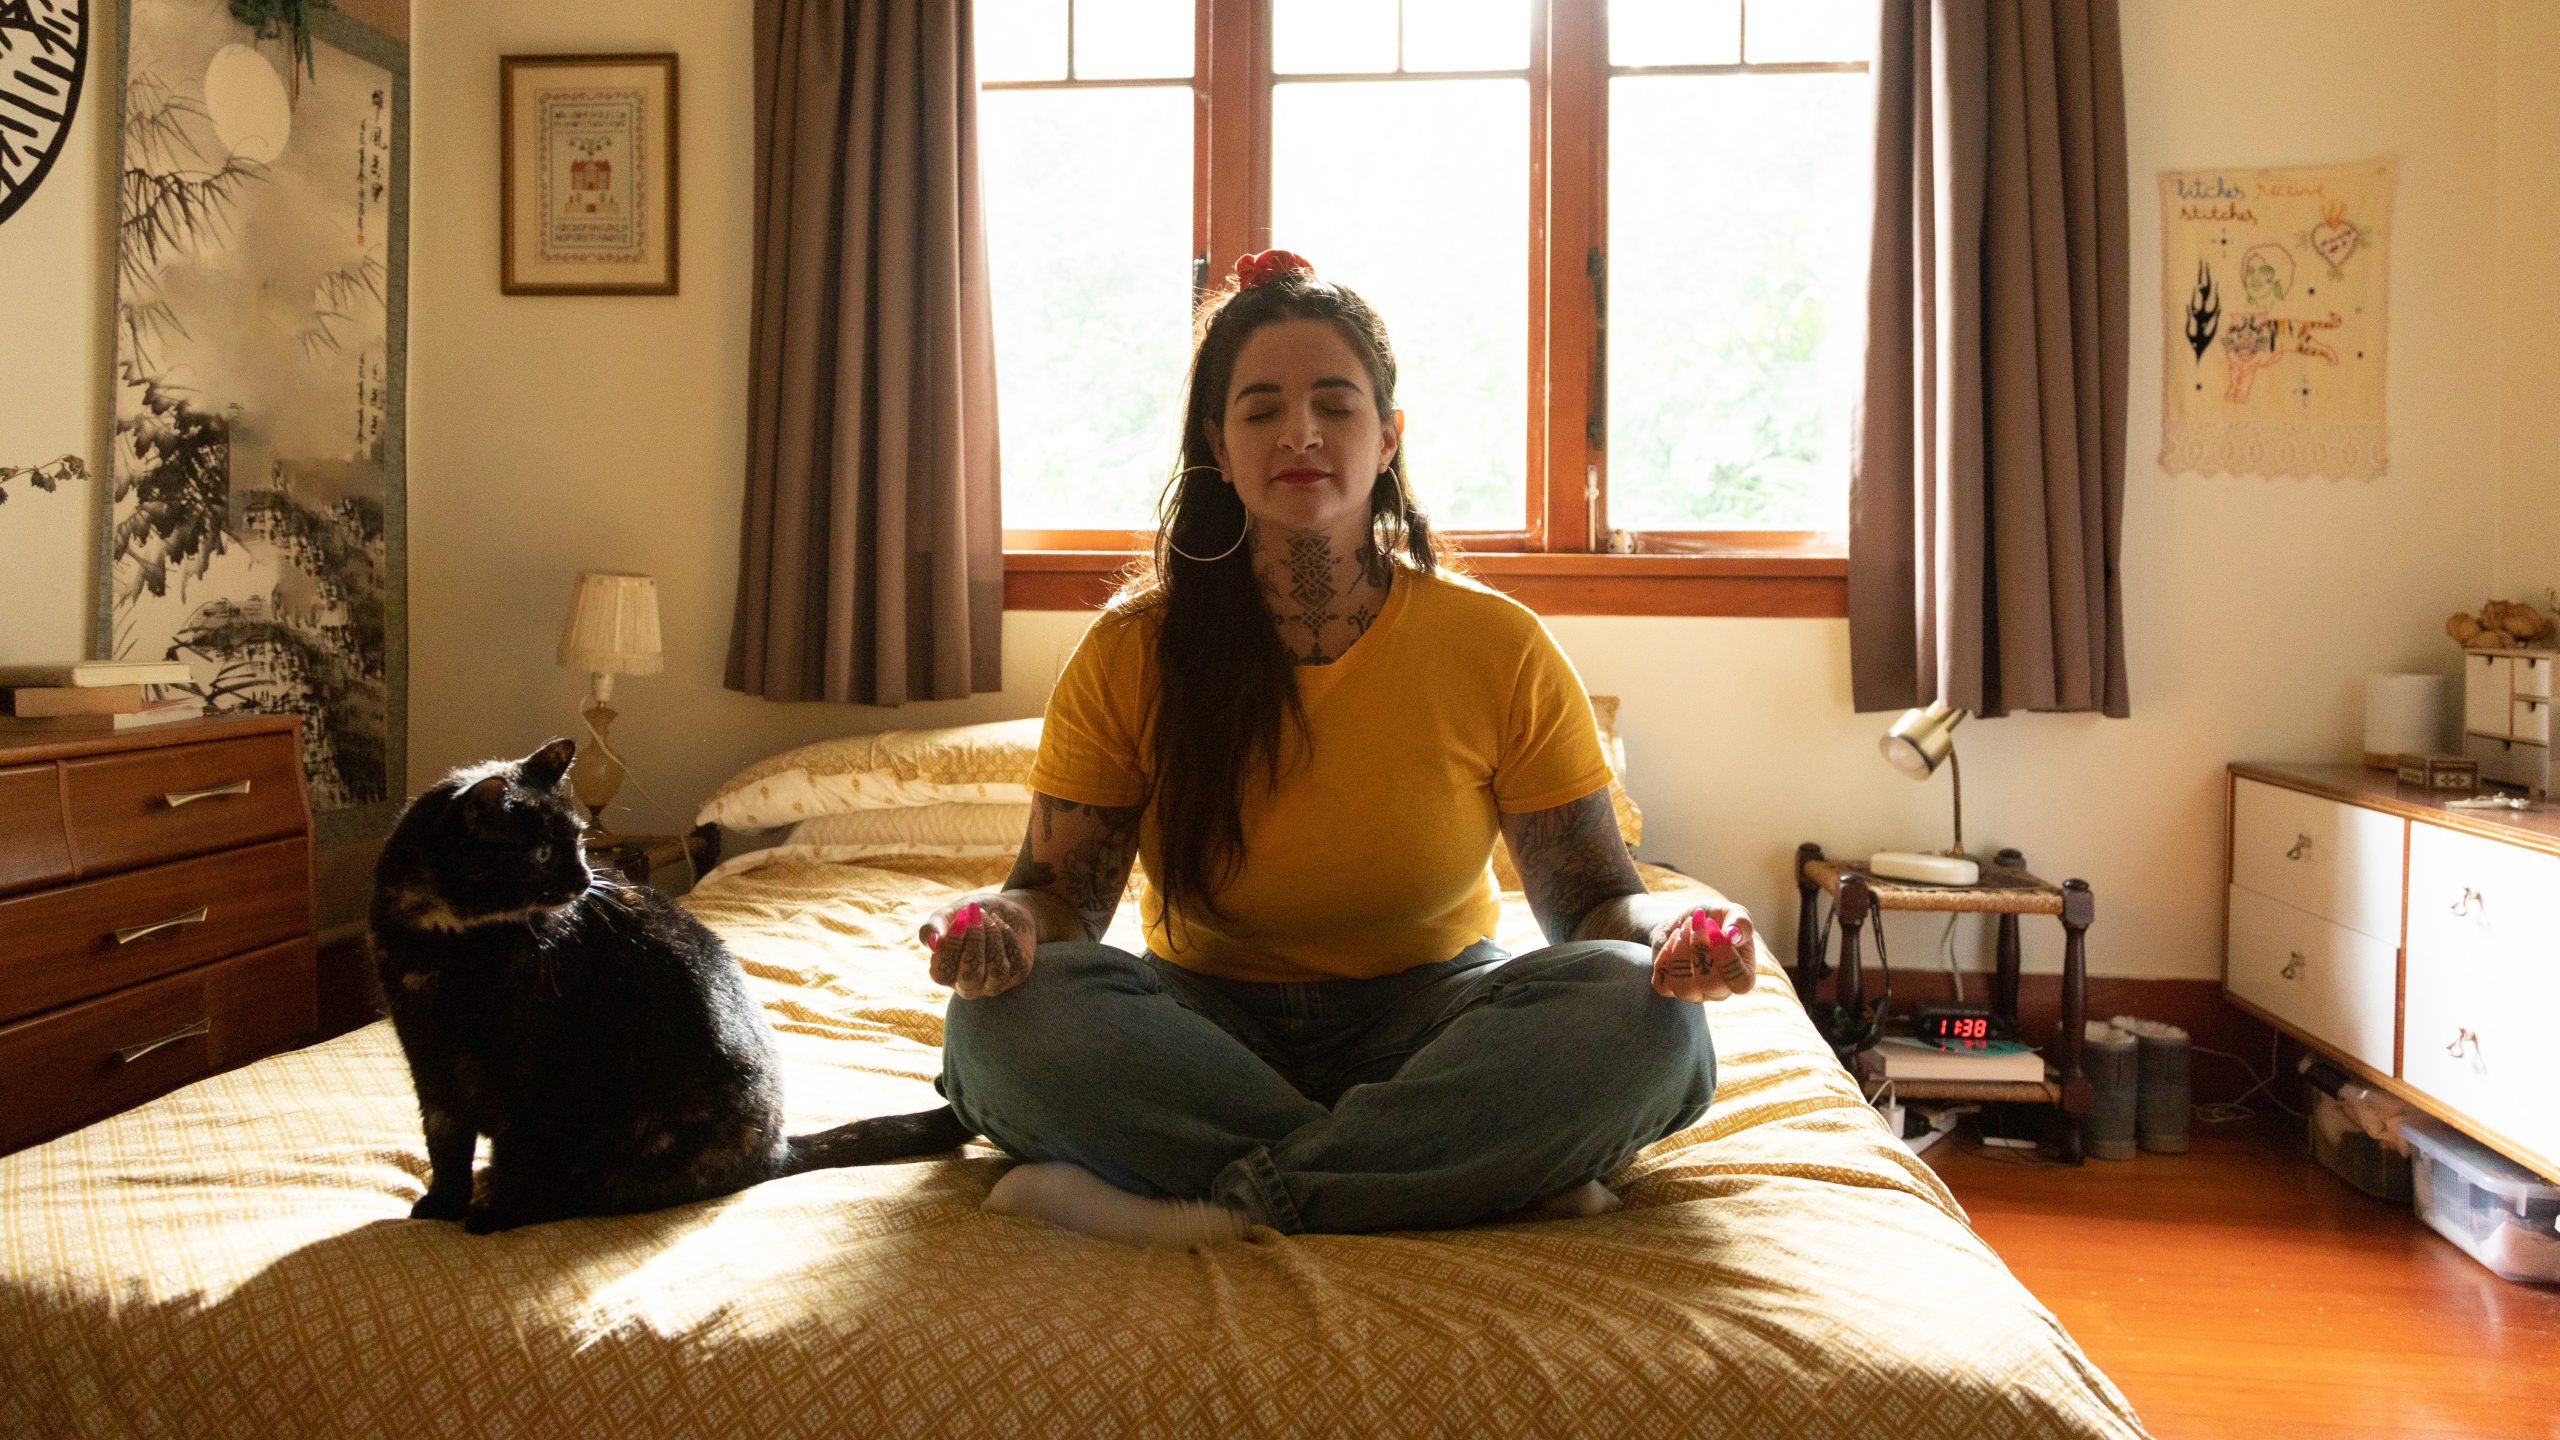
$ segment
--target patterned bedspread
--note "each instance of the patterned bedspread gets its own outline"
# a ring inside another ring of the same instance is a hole
[[[405,1218],[426,1166],[407,1074],[387,1022],[215,1078],[0,1164],[0,1435],[267,1437],[294,1435],[796,1435],[1747,1436],[2140,1436],[2123,1397],[1982,1243],[1936,1177],[1890,1137],[1826,1053],[1772,964],[1754,994],[1712,1007],[1722,1089],[1702,1122],[1651,1147],[1611,1179],[1626,1208],[1595,1219],[1358,1236],[1252,1234],[1250,1242],[1190,1253],[1141,1252],[976,1208],[1007,1162],[993,1151],[795,1177],[671,1213],[543,1225],[484,1239]],[[785,852],[712,878],[690,902],[742,955],[781,1039],[795,1129],[933,1106],[943,999],[911,938],[920,916],[955,890],[993,882],[1005,862],[898,857],[851,862]],[[1499,938],[1518,952],[1539,942],[1516,893]]]

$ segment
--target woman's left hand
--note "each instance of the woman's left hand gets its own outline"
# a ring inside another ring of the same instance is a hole
[[[1754,928],[1746,911],[1738,905],[1723,903],[1693,908],[1655,926],[1650,939],[1653,961],[1652,984],[1657,993],[1682,1001],[1711,1001],[1750,991],[1756,982],[1757,949]]]

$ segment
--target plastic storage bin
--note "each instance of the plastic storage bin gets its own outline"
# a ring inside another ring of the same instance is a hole
[[[2412,1176],[2415,1208],[2421,1219],[2488,1268],[2508,1280],[2560,1285],[2560,1185],[2551,1184],[2462,1134],[2432,1121],[2412,1119],[2403,1125],[2403,1134],[2412,1147]]]
[[[2317,1096],[2306,1122],[2310,1150],[2318,1162],[2367,1195],[2390,1203],[2406,1205],[2413,1201],[2413,1186],[2410,1159],[2384,1147],[2358,1127],[2340,1100],[2326,1094]]]

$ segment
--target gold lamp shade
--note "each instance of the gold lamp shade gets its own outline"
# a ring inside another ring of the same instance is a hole
[[[1969,712],[1934,701],[1926,707],[1906,711],[1879,742],[1880,753],[1899,770],[1915,779],[1926,779],[1953,754],[1952,733]]]

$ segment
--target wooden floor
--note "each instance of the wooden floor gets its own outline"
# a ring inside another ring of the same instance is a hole
[[[2191,1154],[2029,1169],[1974,1146],[1962,1131],[1926,1152],[1969,1213],[1977,1230],[2118,1384],[2160,1440],[2410,1437],[2560,1437],[2560,1291],[2503,1281],[2419,1223],[2408,1209],[2371,1200],[2311,1161],[2298,1128],[2251,1121],[2197,1128]]]

